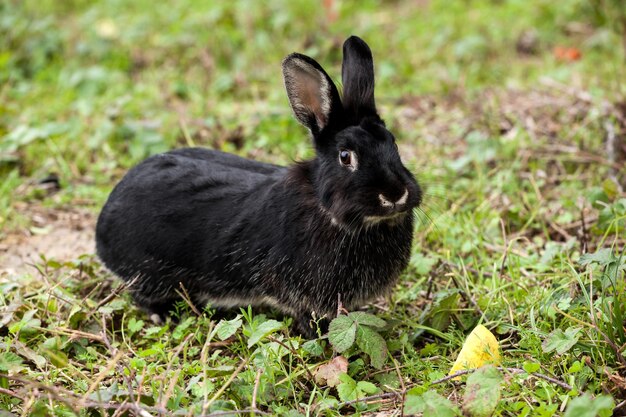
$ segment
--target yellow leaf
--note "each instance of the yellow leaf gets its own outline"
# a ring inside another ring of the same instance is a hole
[[[475,369],[487,364],[499,365],[501,361],[498,342],[493,334],[487,328],[482,325],[478,325],[468,336],[457,358],[449,373],[451,375],[459,371],[469,369]]]

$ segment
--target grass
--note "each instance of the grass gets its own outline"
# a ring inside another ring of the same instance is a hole
[[[353,324],[370,342],[343,347],[325,337],[310,342],[290,335],[290,319],[246,309],[225,318],[214,317],[211,310],[200,316],[181,303],[178,321],[155,327],[132,303],[115,278],[101,266],[93,253],[76,253],[67,260],[44,252],[34,266],[0,274],[0,405],[15,415],[203,415],[235,412],[259,415],[397,415],[425,410],[432,415],[454,415],[462,408],[470,415],[549,415],[587,416],[626,414],[625,255],[626,228],[625,159],[618,152],[626,131],[624,55],[616,10],[588,0],[332,2],[234,2],[63,1],[0,1],[0,175],[0,245],[16,237],[50,233],[49,227],[38,223],[35,214],[84,213],[92,222],[113,186],[130,167],[151,154],[193,144],[283,164],[312,155],[306,135],[290,114],[280,75],[280,60],[294,50],[314,56],[336,80],[340,72],[340,44],[350,34],[358,34],[369,42],[376,60],[377,96],[384,118],[397,136],[403,158],[427,189],[416,232],[412,263],[390,298],[366,307],[383,325]],[[490,329],[501,343],[503,379],[485,373],[470,381],[445,379],[468,333],[480,322]],[[466,391],[477,386],[499,394],[495,399],[482,394],[488,414],[477,414]],[[324,364],[348,365],[335,387],[316,378]],[[575,47],[581,59],[567,60],[557,50]],[[54,173],[60,188],[42,186],[41,181]],[[531,37],[531,48],[515,48],[522,35]],[[607,152],[606,142],[612,132],[618,153]]]

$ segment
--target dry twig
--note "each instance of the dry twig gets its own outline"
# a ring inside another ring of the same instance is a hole
[[[259,368],[256,373],[251,404],[251,408],[256,411],[256,405],[258,390],[260,383],[260,378],[263,371],[263,368]]]
[[[202,316],[202,312],[200,312],[193,302],[182,282],[179,283],[181,291],[177,290],[176,291],[191,309],[197,316]]]

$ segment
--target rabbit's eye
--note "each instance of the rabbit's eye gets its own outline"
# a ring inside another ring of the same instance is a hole
[[[343,149],[340,149],[339,154],[339,159],[341,164],[349,168],[354,171],[357,167],[357,159],[355,153],[352,151],[347,150]]]

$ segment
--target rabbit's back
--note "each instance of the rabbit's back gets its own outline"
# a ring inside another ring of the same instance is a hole
[[[234,155],[204,149],[193,148],[177,150],[154,156],[130,170],[112,192],[100,215],[96,231],[97,251],[106,266],[126,280],[130,280],[136,274],[167,276],[173,273],[167,270],[203,271],[207,259],[216,259],[210,254],[223,252],[222,240],[228,240],[226,236],[238,213],[247,206],[246,201],[283,176],[285,168],[274,165],[248,160]]]

